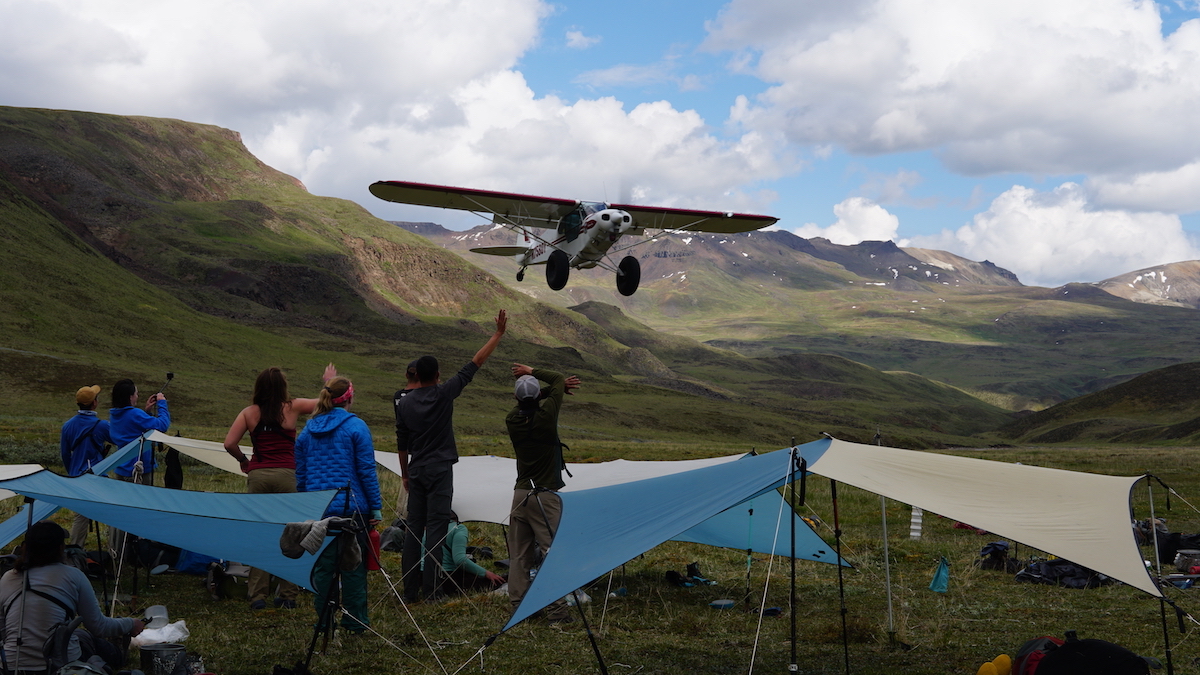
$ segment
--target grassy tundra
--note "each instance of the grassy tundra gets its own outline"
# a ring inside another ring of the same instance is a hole
[[[1007,574],[974,568],[979,548],[998,537],[952,527],[952,522],[927,513],[921,540],[908,538],[909,507],[887,502],[895,630],[911,651],[889,646],[879,497],[847,486],[838,487],[844,554],[856,567],[844,573],[851,672],[860,673],[969,674],[1000,653],[1012,654],[1028,638],[1076,629],[1080,636],[1115,641],[1145,655],[1165,657],[1158,601],[1122,585],[1085,590],[1018,584]],[[742,609],[748,581],[745,552],[670,542],[646,553],[585,590],[594,598],[585,608],[610,673],[771,672],[785,668],[790,654],[787,561],[757,555],[749,567],[750,604],[784,608],[783,616],[762,619]],[[384,572],[371,574],[373,634],[362,637],[337,636],[311,666],[315,672],[444,672],[599,672],[594,655],[579,622],[563,629],[530,620],[501,636],[480,658],[476,651],[507,621],[507,598],[477,595],[434,606],[403,606],[388,586],[399,581],[399,555],[384,553]],[[155,577],[149,589],[143,575],[136,601],[118,611],[134,615],[153,603],[167,605],[173,620],[185,619],[191,634],[186,648],[201,655],[208,671],[225,674],[269,672],[274,663],[291,665],[305,653],[316,614],[307,602],[296,610],[249,611],[243,601],[211,601],[195,577],[171,574]],[[1200,482],[1192,470],[1200,456],[1195,448],[1131,447],[1077,448],[1032,447],[958,451],[967,456],[1082,471],[1130,475],[1151,471],[1180,493],[1167,513],[1163,490],[1156,489],[1156,512],[1167,519],[1172,531],[1200,532],[1200,515],[1187,503],[1200,504]],[[830,565],[797,564],[797,654],[801,673],[844,673],[837,570]],[[749,449],[726,445],[701,447],[652,442],[616,446],[603,440],[572,443],[572,461],[595,461],[621,456],[632,460],[722,455]],[[11,436],[0,442],[0,460],[53,462],[57,446],[44,440]],[[186,489],[240,492],[245,487],[241,478],[189,462]],[[1169,623],[1177,673],[1195,672],[1200,651],[1192,637],[1194,622],[1183,636]],[[828,480],[811,477],[806,510],[823,523],[833,523]],[[716,586],[679,589],[664,582],[663,574],[695,561]],[[503,558],[503,533],[497,525],[473,524],[471,544],[491,546]],[[938,557],[951,560],[951,587],[945,595],[927,590]],[[464,437],[463,452],[506,454],[491,437]],[[1134,515],[1146,518],[1150,507],[1143,483],[1133,494]],[[386,504],[398,491],[398,479],[381,471]],[[1196,610],[1190,590],[1171,593],[1184,610]],[[737,600],[735,610],[713,610],[707,604],[722,597]],[[1038,509],[1038,504],[996,504],[999,509]],[[629,594],[604,600],[607,594],[623,585]],[[1020,547],[1021,558],[1042,553]],[[820,533],[832,542],[830,529],[821,525]]]

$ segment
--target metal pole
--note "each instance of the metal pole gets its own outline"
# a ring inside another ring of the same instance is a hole
[[[789,672],[798,672],[796,641],[797,637],[796,613],[796,565],[795,561],[796,551],[796,488],[797,452],[794,436],[792,440],[790,474],[790,488],[791,494],[789,519],[790,517],[790,558],[791,562],[790,573],[790,653]]]
[[[897,643],[897,638],[894,621],[893,600],[890,571],[890,556],[886,506],[887,501],[885,496],[880,495],[882,531],[884,561],[885,567],[885,579],[887,603],[888,631],[889,645],[895,647]],[[877,446],[881,446],[881,434],[878,428],[874,438]]]
[[[575,603],[595,655],[598,661],[598,665],[602,675],[608,675],[607,668],[597,643],[596,638],[587,620],[577,588],[571,592],[575,599]],[[536,487],[531,494],[535,497],[542,515],[547,531],[553,540],[556,528],[551,527],[548,517],[540,498],[540,491],[547,491]],[[549,551],[550,541],[545,550]]]
[[[1166,605],[1165,599],[1160,595],[1160,613],[1167,666],[1167,675],[1174,675],[1172,652],[1170,641],[1165,609]],[[1155,516],[1152,481],[1147,480],[1150,509],[1150,522],[1155,538],[1155,560],[1158,577],[1156,581],[1160,586],[1162,577],[1161,562],[1158,558],[1157,531]]]
[[[837,498],[837,481],[831,479],[831,494],[834,517],[834,528],[837,559],[836,563],[838,571],[839,592],[845,671],[847,675],[851,674],[848,645],[847,609],[845,601],[844,586],[844,578],[842,562],[840,521]]]

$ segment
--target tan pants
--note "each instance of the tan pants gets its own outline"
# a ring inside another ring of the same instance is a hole
[[[125,532],[116,528],[110,526],[108,530],[108,543],[109,551],[114,561],[120,561],[125,553],[125,549],[127,536]],[[109,477],[126,482],[140,483],[140,478],[136,481],[133,476],[121,476],[113,472]],[[116,562],[113,564],[120,564]]]
[[[79,546],[86,549],[86,539],[90,528],[91,520],[81,514],[75,513],[70,530],[68,544]]]
[[[535,545],[547,554],[561,518],[562,502],[555,492],[543,491],[531,494],[532,490],[516,489],[514,495],[507,539],[510,562],[508,585],[510,601],[514,610],[524,597],[531,583],[528,571],[538,562]],[[561,597],[545,609],[545,614],[551,621],[568,617],[568,607]]]
[[[296,493],[295,470],[283,468],[261,468],[252,470],[247,476],[247,493],[252,494],[279,493]],[[247,589],[250,602],[267,599],[270,592],[270,582],[271,576],[268,572],[252,567],[249,572]],[[280,578],[277,597],[284,600],[294,600],[298,594],[298,586]]]

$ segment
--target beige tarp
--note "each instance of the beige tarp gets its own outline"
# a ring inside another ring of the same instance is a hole
[[[1130,493],[1142,476],[1118,477],[851,443],[833,439],[828,449],[807,466],[811,472],[984,529],[1090,568],[1158,597],[1162,595],[1148,573],[1131,529]]]

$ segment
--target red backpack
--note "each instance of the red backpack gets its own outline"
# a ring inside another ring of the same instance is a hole
[[[1050,636],[1043,636],[1028,641],[1024,643],[1013,660],[1011,675],[1035,675],[1038,667],[1044,657],[1053,650],[1064,644],[1063,640]]]

